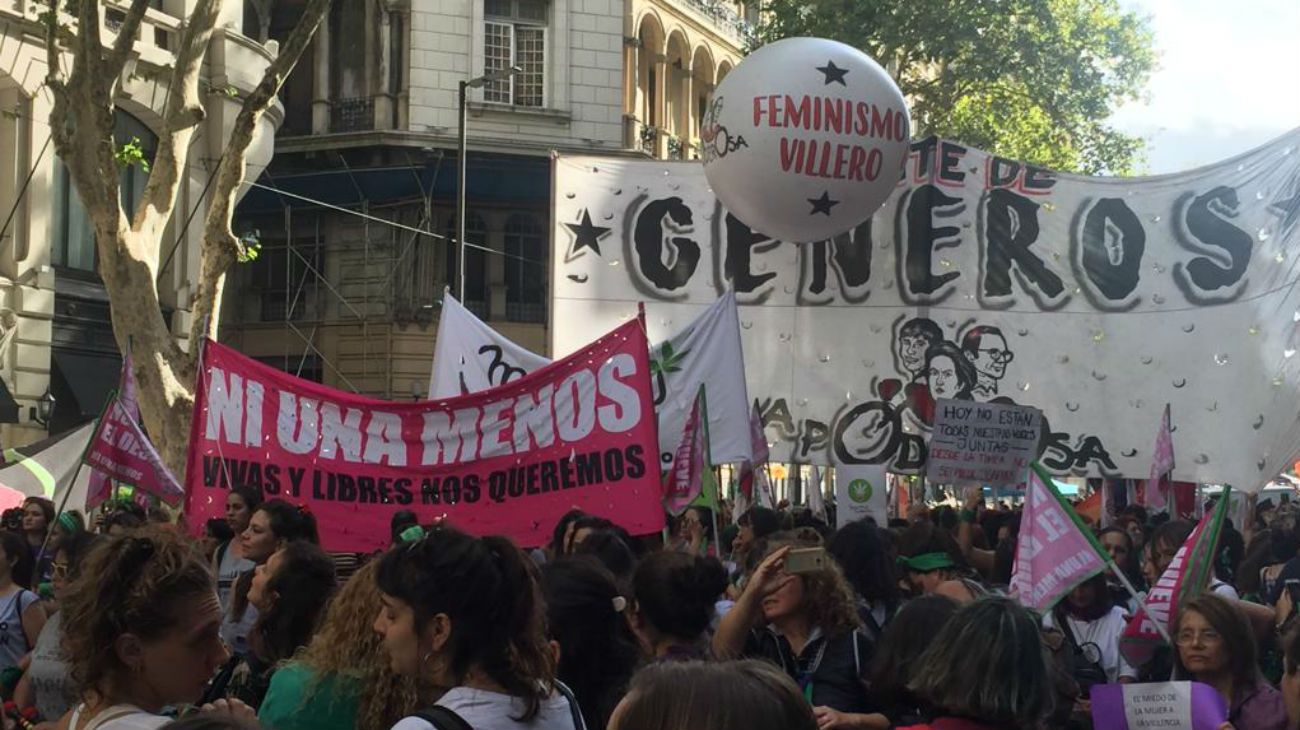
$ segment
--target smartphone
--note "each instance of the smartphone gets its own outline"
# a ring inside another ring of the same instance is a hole
[[[828,558],[825,548],[819,548],[794,549],[787,554],[784,560],[785,571],[789,573],[808,573],[826,570],[828,566]]]

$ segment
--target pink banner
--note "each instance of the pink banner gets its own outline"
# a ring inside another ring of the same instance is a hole
[[[665,477],[664,486],[664,505],[671,514],[680,515],[700,495],[702,487],[701,474],[707,460],[707,445],[705,441],[705,430],[701,427],[700,404],[700,396],[696,397],[683,430],[682,440],[676,450],[672,466]]]
[[[656,432],[646,340],[642,323],[633,319],[580,351],[502,386],[478,394],[437,401],[402,403],[360,397],[293,377],[213,342],[206,343],[196,402],[187,473],[190,525],[223,515],[226,491],[235,484],[259,486],[267,496],[308,506],[318,519],[323,544],[332,551],[370,552],[388,545],[390,515],[401,509],[413,510],[424,523],[444,516],[453,524],[474,534],[504,534],[524,546],[543,545],[559,517],[573,507],[611,519],[635,534],[655,533],[663,527]]]
[[[179,504],[184,496],[183,489],[163,463],[161,458],[140,427],[137,419],[120,399],[115,397],[108,405],[91,440],[84,460],[86,464],[110,478],[133,485],[139,490],[149,493],[170,504]]]
[[[1042,611],[1054,605],[1072,588],[1104,570],[1106,565],[1093,543],[1082,532],[1065,507],[1044,482],[1035,469],[1030,469],[1021,527],[1010,585],[1011,596],[1027,607]]]

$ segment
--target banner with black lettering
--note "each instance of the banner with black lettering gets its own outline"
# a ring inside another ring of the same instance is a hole
[[[923,473],[936,400],[944,398],[1035,406],[1045,414],[1039,461],[1056,474],[1145,478],[1153,461],[1152,439],[1166,403],[1171,404],[1177,480],[1227,482],[1252,491],[1292,463],[1300,440],[1295,405],[1300,384],[1300,290],[1300,129],[1223,163],[1176,175],[1123,179],[1060,174],[934,138],[915,142],[896,192],[868,222],[833,240],[797,245],[775,241],[726,213],[712,194],[698,164],[563,155],[555,162],[552,351],[566,354],[646,303],[649,338],[661,337],[730,289],[736,291],[750,396],[761,410],[774,461],[823,464],[883,464],[896,473]],[[834,171],[808,169],[813,177]]]
[[[573,507],[614,520],[635,535],[659,531],[663,524],[649,361],[643,324],[634,318],[564,359],[485,393],[425,402],[399,403],[360,397],[288,375],[211,341],[206,344],[197,392],[187,474],[187,513],[193,526],[224,514],[225,495],[233,485],[253,485],[268,496],[307,506],[318,519],[323,545],[334,551],[367,552],[387,546],[391,514],[400,509],[413,510],[423,523],[444,517],[452,524],[475,534],[504,534],[526,547],[544,544],[557,520]]]

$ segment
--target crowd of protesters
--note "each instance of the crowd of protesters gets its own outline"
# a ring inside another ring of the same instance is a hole
[[[0,675],[6,727],[28,730],[150,730],[154,728],[305,730],[828,730],[843,728],[971,730],[1091,728],[1090,690],[1098,684],[1178,680],[1201,681],[1221,694],[1234,730],[1300,730],[1300,511],[1290,505],[1255,504],[1241,532],[1229,525],[1217,551],[1213,581],[1170,620],[1171,643],[1136,667],[1119,650],[1126,623],[1194,527],[1131,507],[1096,537],[1127,580],[1105,572],[1077,586],[1042,616],[1006,597],[1020,529],[1020,513],[972,491],[960,507],[917,508],[905,519],[851,522],[835,529],[806,510],[752,508],[737,516],[692,506],[660,536],[634,537],[612,520],[574,510],[559,519],[549,543],[526,552],[506,538],[469,536],[448,523],[423,524],[408,511],[393,517],[390,549],[369,557],[329,554],[319,544],[315,517],[305,508],[241,487],[228,493],[226,519],[203,524],[200,539],[131,503],[100,511],[91,522],[35,497],[5,519],[0,538]]]

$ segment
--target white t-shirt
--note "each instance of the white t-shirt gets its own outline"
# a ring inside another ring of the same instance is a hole
[[[565,696],[558,692],[542,702],[538,715],[529,722],[522,722],[512,719],[522,714],[525,708],[522,701],[510,695],[484,690],[465,687],[457,687],[447,691],[436,704],[451,710],[461,717],[474,730],[583,730],[574,725],[573,710]],[[412,716],[401,719],[391,730],[434,730],[434,726],[422,718]]]
[[[1116,605],[1107,615],[1090,622],[1081,621],[1067,616],[1067,622],[1077,643],[1086,650],[1089,643],[1096,645],[1100,655],[1098,663],[1106,673],[1109,682],[1114,683],[1121,677],[1138,678],[1138,673],[1122,656],[1119,650],[1120,639],[1127,623],[1125,608]],[[1043,626],[1056,629],[1055,613],[1050,612],[1043,617]]]
[[[1231,600],[1240,600],[1240,596],[1234,587],[1216,578],[1212,580],[1209,588],[1211,592],[1221,597]]]
[[[109,707],[100,712],[89,723],[82,723],[80,717],[86,706],[80,704],[73,710],[68,726],[69,730],[156,730],[172,721],[172,718],[146,712],[132,705],[118,704]]]

